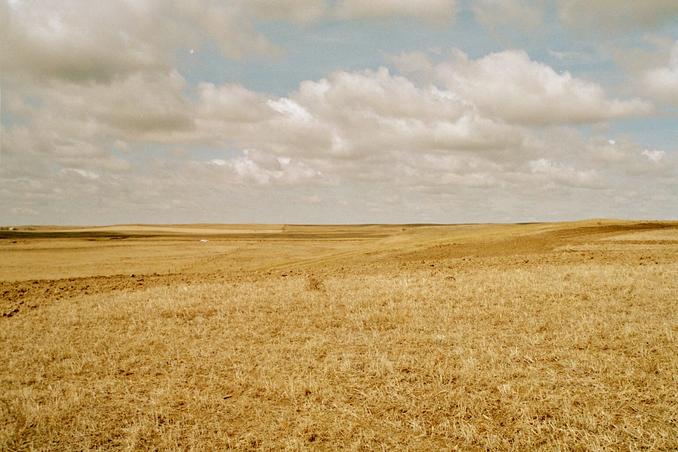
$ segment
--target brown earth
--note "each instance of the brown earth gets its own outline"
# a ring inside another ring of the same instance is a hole
[[[88,228],[31,227],[0,231],[1,416],[0,449],[170,448],[318,448],[495,449],[571,448],[676,449],[677,428],[678,222],[599,221],[511,225],[368,225],[356,226],[248,225],[141,225]]]
[[[158,227],[140,225],[115,227],[58,229],[33,227],[29,230],[1,231],[0,249],[6,260],[0,269],[0,289],[3,316],[12,317],[23,308],[35,309],[38,305],[82,295],[138,290],[159,286],[263,279],[279,271],[281,276],[312,273],[351,274],[375,271],[380,272],[385,268],[416,268],[429,262],[431,267],[445,260],[462,258],[455,268],[474,267],[463,263],[468,259],[505,257],[498,265],[527,264],[531,261],[511,258],[533,253],[532,267],[550,260],[564,264],[587,259],[615,261],[619,256],[608,250],[552,254],[558,248],[592,243],[601,244],[616,243],[615,236],[637,231],[676,231],[678,224],[665,222],[629,222],[608,225],[601,221],[594,225],[515,225],[427,226],[282,226],[277,229],[239,225],[230,229],[235,232],[224,235],[229,229],[215,225]],[[624,245],[664,245],[674,249],[678,240],[631,240],[624,238]],[[658,256],[638,256],[639,260],[647,259],[647,265],[674,259],[672,252]],[[50,279],[34,278],[30,276],[49,276],[55,271],[71,277]],[[22,268],[13,268],[11,258],[21,256]],[[46,263],[37,264],[35,257],[40,252],[47,256]],[[108,241],[124,240],[125,246],[109,245]],[[123,270],[124,274],[97,275]],[[104,261],[98,266],[90,264],[94,260]],[[482,265],[493,265],[492,261],[483,260]],[[68,262],[68,267],[59,266],[59,261]],[[624,257],[628,257],[630,249],[624,249]],[[146,261],[146,265],[139,265],[139,259]]]

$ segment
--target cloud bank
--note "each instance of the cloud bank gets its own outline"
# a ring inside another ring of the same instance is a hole
[[[295,89],[280,95],[249,89],[246,81],[199,80],[177,69],[177,58],[194,48],[211,47],[224,59],[277,58],[287,50],[261,31],[261,23],[283,22],[300,31],[324,21],[364,21],[411,17],[437,30],[459,20],[460,3],[451,1],[405,2],[390,0],[369,3],[346,0],[330,3],[319,0],[187,1],[171,3],[149,0],[100,5],[66,0],[1,3],[3,84],[2,153],[0,163],[0,206],[6,223],[90,223],[206,221],[310,222],[515,221],[628,215],[654,217],[665,215],[676,200],[676,150],[649,146],[610,129],[613,123],[657,116],[657,105],[678,105],[677,46],[664,62],[640,70],[633,92],[610,88],[597,80],[552,66],[521,49],[503,49],[472,56],[457,48],[403,52],[386,57],[384,65],[333,70],[319,77],[299,81]],[[503,23],[493,12],[495,5],[505,19],[522,18],[530,28],[545,19],[540,10],[523,17],[518,12],[531,2],[516,0],[496,5],[490,1],[477,2],[471,11],[486,28]],[[669,3],[646,9],[621,10],[613,21],[638,13],[638,26],[655,26],[662,21],[649,13],[673,14]],[[576,1],[560,1],[557,12],[566,25],[576,13]],[[609,7],[601,1],[593,3],[593,15]]]

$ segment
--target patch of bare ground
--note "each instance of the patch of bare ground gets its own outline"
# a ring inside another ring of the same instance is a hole
[[[492,450],[573,449],[676,450],[678,434],[678,256],[676,245],[636,243],[628,229],[580,229],[576,235],[565,230],[582,224],[490,227],[469,235],[470,228],[391,228],[389,236],[342,249],[309,243],[309,256],[290,251],[291,258],[242,272],[223,255],[208,261],[213,271],[2,282],[2,311],[19,302],[19,311],[0,319],[0,449],[353,449]],[[665,227],[660,240],[675,240]]]
[[[159,286],[168,286],[180,283],[190,283],[215,281],[224,279],[224,275],[210,274],[193,275],[171,274],[156,274],[140,275],[135,274],[94,277],[84,277],[49,280],[5,281],[0,281],[0,312],[3,317],[11,317],[29,309],[34,309],[51,302],[56,302],[93,294],[104,295],[119,292],[137,291],[143,289]]]

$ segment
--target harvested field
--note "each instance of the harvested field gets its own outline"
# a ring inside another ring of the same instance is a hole
[[[678,444],[678,222],[601,221],[508,225],[223,226],[219,225],[121,226],[101,228],[23,228],[0,236],[0,450],[40,449],[351,449],[494,450],[571,449],[676,450]]]

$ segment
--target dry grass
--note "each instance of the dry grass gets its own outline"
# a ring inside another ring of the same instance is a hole
[[[241,279],[225,273],[223,281],[202,282],[198,278],[131,290],[96,293],[44,304],[1,320],[0,381],[3,389],[0,399],[0,449],[305,449],[584,449],[675,450],[678,446],[678,246],[620,251],[600,245],[595,252],[570,251],[562,241],[537,249],[534,234],[514,241],[514,229],[508,242],[489,253],[496,240],[484,244],[483,256],[466,256],[465,240],[427,233],[405,243],[392,236],[386,240],[397,247],[362,245],[352,253],[343,250],[319,261],[317,257]],[[607,235],[576,242],[607,243],[615,237]]]

